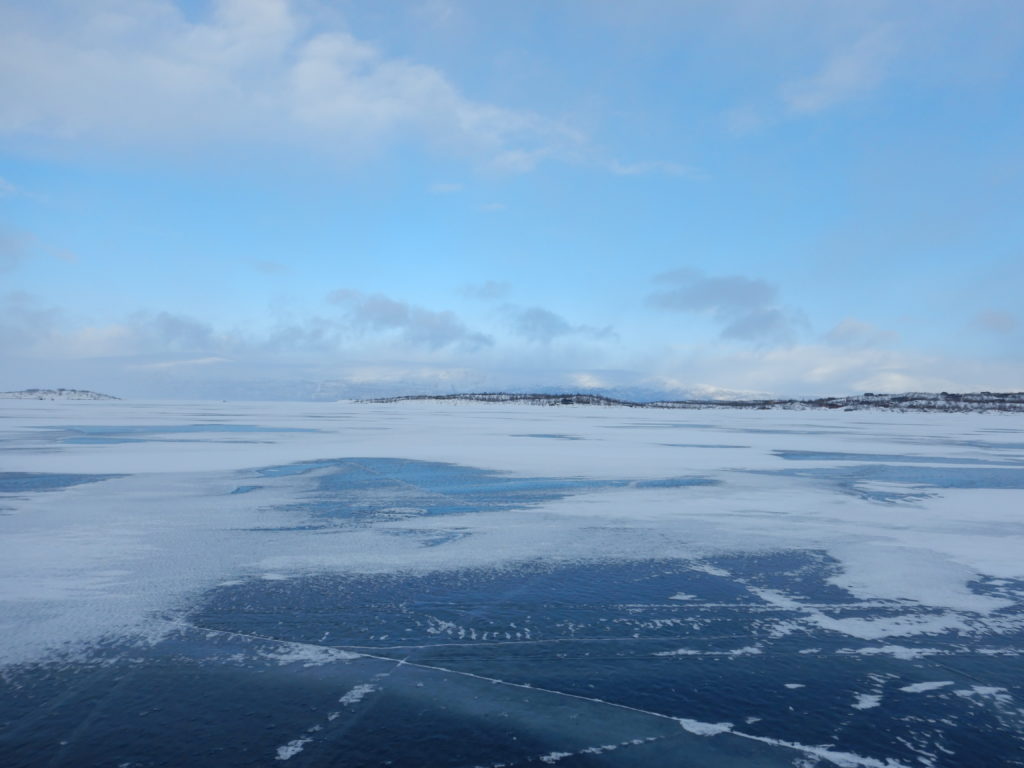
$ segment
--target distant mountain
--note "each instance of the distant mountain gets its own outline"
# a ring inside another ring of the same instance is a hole
[[[27,389],[13,392],[0,392],[0,399],[26,399],[49,400],[101,400],[109,401],[121,399],[116,397],[91,391],[72,389]]]
[[[705,399],[640,402],[613,398],[595,394],[577,393],[553,394],[479,393],[403,396],[371,399],[362,401],[380,403],[414,400],[493,402],[521,402],[539,405],[557,406],[564,405],[596,405],[644,408],[687,409],[724,408],[750,410],[764,410],[775,409],[798,410],[822,409],[854,411],[865,410],[879,410],[929,412],[1024,412],[1024,392],[1008,393],[943,393],[864,394],[855,396],[800,399],[716,400]]]

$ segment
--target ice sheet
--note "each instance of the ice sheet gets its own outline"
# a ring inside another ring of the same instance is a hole
[[[356,577],[393,585],[404,579],[447,579],[445,588],[486,575],[594,568],[595,578],[580,576],[573,599],[548,595],[561,624],[523,610],[497,622],[491,606],[440,608],[419,598],[402,603],[417,623],[385,625],[341,638],[331,619],[321,631],[281,624],[208,629],[238,643],[272,636],[273,650],[239,656],[247,665],[263,658],[282,674],[297,675],[449,647],[470,658],[476,648],[545,649],[566,655],[569,642],[610,643],[615,653],[688,676],[698,669],[773,669],[778,657],[802,660],[776,670],[771,689],[791,698],[818,694],[800,665],[821,658],[879,669],[987,658],[991,671],[1020,656],[1024,598],[1024,419],[1021,415],[767,412],[663,412],[616,408],[443,403],[355,404],[179,404],[0,402],[0,466],[12,481],[0,489],[0,663],[8,668],[43,663],[90,664],[104,649],[159,648],[195,625],[195,610],[213,595],[237,595],[242,614],[250,603]],[[950,675],[932,674],[842,691],[844,717],[879,717],[902,693],[935,693],[902,699],[957,701],[1011,723],[1016,705],[1016,680]],[[914,755],[935,762],[929,744],[902,745],[899,758],[817,747],[763,713],[684,710],[671,715],[694,738],[746,740],[838,764],[897,765]],[[569,763],[583,755],[666,749],[663,735],[631,738],[592,740],[534,753],[530,760]],[[332,706],[320,724],[344,720],[346,708],[371,707],[388,693],[387,683],[363,677],[332,693]],[[307,760],[325,737],[299,729],[282,736],[267,758]],[[638,563],[673,575],[640,595],[636,574],[620,583],[608,575]],[[571,607],[582,596],[613,600],[596,613]],[[733,721],[766,730],[739,734]]]

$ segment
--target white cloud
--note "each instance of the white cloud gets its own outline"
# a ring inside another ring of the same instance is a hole
[[[708,387],[789,396],[814,396],[866,392],[939,391],[975,391],[1019,388],[1022,365],[1011,361],[908,353],[892,349],[839,347],[823,344],[804,344],[784,347],[750,349],[716,345],[677,350],[649,363],[647,367],[663,377],[676,381],[681,389],[686,389],[699,382]]]
[[[124,395],[175,397],[293,398],[508,389],[617,389],[626,397],[628,392],[725,397],[756,394],[817,395],[908,390],[963,391],[1019,389],[1024,368],[1019,360],[916,353],[865,343],[878,330],[856,320],[841,324],[838,339],[784,346],[754,346],[725,339],[701,346],[664,347],[644,337],[632,337],[619,344],[605,330],[575,325],[544,308],[505,308],[504,320],[524,326],[496,340],[466,325],[455,313],[424,308],[379,295],[348,291],[334,294],[335,310],[330,316],[307,315],[269,328],[237,330],[219,327],[194,317],[165,313],[140,313],[105,321],[77,319],[21,293],[0,296],[0,390],[49,385],[94,389]],[[749,286],[724,296],[747,296],[745,307],[775,293]]]
[[[576,387],[583,389],[598,389],[609,386],[605,380],[592,373],[582,372],[573,374],[569,377],[569,381]]]
[[[628,163],[612,160],[607,165],[608,170],[617,175],[623,176],[664,175],[702,179],[706,177],[691,167],[682,164],[670,162],[640,162]]]
[[[289,0],[214,0],[212,14],[198,21],[188,20],[170,0],[98,0],[88,3],[59,0],[50,4],[0,4],[0,74],[0,135],[35,137],[55,142],[144,147],[228,145],[249,141],[298,144],[334,155],[357,157],[365,148],[397,137],[414,136],[451,151],[472,154],[489,164],[513,170],[530,170],[541,158],[568,155],[584,137],[555,120],[466,98],[438,69],[389,56],[344,29],[333,14],[322,13],[318,28]]]
[[[871,90],[883,80],[886,68],[896,49],[892,31],[888,26],[882,26],[861,37],[854,43],[831,56],[817,73],[810,77],[788,83],[782,87],[782,97],[791,112],[797,114],[813,114]]]

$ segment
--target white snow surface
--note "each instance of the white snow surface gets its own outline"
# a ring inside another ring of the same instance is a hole
[[[806,549],[827,550],[842,566],[831,582],[857,596],[937,609],[927,614],[886,620],[834,619],[780,592],[757,591],[766,600],[828,630],[872,640],[953,629],[962,630],[1021,598],[1018,594],[981,595],[971,586],[978,578],[1024,579],[1024,490],[928,488],[922,497],[888,505],[806,478],[757,472],[850,466],[837,459],[786,461],[775,450],[912,455],[921,460],[1024,461],[1024,415],[769,411],[665,411],[607,407],[559,407],[455,402],[349,403],[171,403],[8,400],[0,403],[0,472],[120,474],[125,476],[53,491],[0,494],[0,665],[43,659],[112,636],[154,640],[175,627],[163,617],[188,608],[203,591],[225,582],[254,578],[278,579],[325,571],[376,573],[507,566],[529,560],[565,562],[659,558],[697,559],[725,553]],[[303,461],[354,457],[377,457],[453,463],[522,476],[637,481],[697,476],[718,481],[714,486],[661,487],[632,484],[583,492],[524,509],[415,518],[415,529],[424,536],[458,532],[443,546],[423,547],[415,536],[393,536],[410,525],[401,515],[333,536],[308,536],[284,529],[303,523],[303,511],[281,509],[311,488],[316,475],[241,479],[238,471]],[[59,441],[59,428],[94,425],[180,425],[215,424],[312,429],[316,432],[205,432],[131,443],[76,444]],[[262,486],[253,492],[231,495],[233,488],[246,483]],[[709,451],[704,445],[743,446]],[[725,573],[707,564],[707,574]]]

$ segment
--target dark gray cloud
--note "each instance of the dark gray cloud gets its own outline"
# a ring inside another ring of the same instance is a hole
[[[786,342],[794,340],[797,328],[805,323],[799,314],[779,305],[777,286],[762,280],[737,275],[710,277],[695,269],[685,268],[657,275],[656,281],[669,287],[648,295],[648,304],[661,309],[707,315],[722,326],[721,334],[723,338],[755,342]]]
[[[569,335],[582,335],[597,338],[608,338],[616,335],[610,326],[602,328],[586,325],[573,325],[557,314],[541,307],[522,308],[507,304],[504,308],[509,317],[513,332],[528,341],[538,343],[548,343],[557,338]]]
[[[451,346],[456,346],[473,349],[491,345],[494,341],[487,335],[471,331],[452,311],[436,311],[392,299],[381,294],[370,294],[349,290],[338,290],[329,295],[328,299],[331,303],[344,307],[346,321],[354,330],[362,332],[380,332],[397,331],[403,340],[410,344],[435,349]]]

